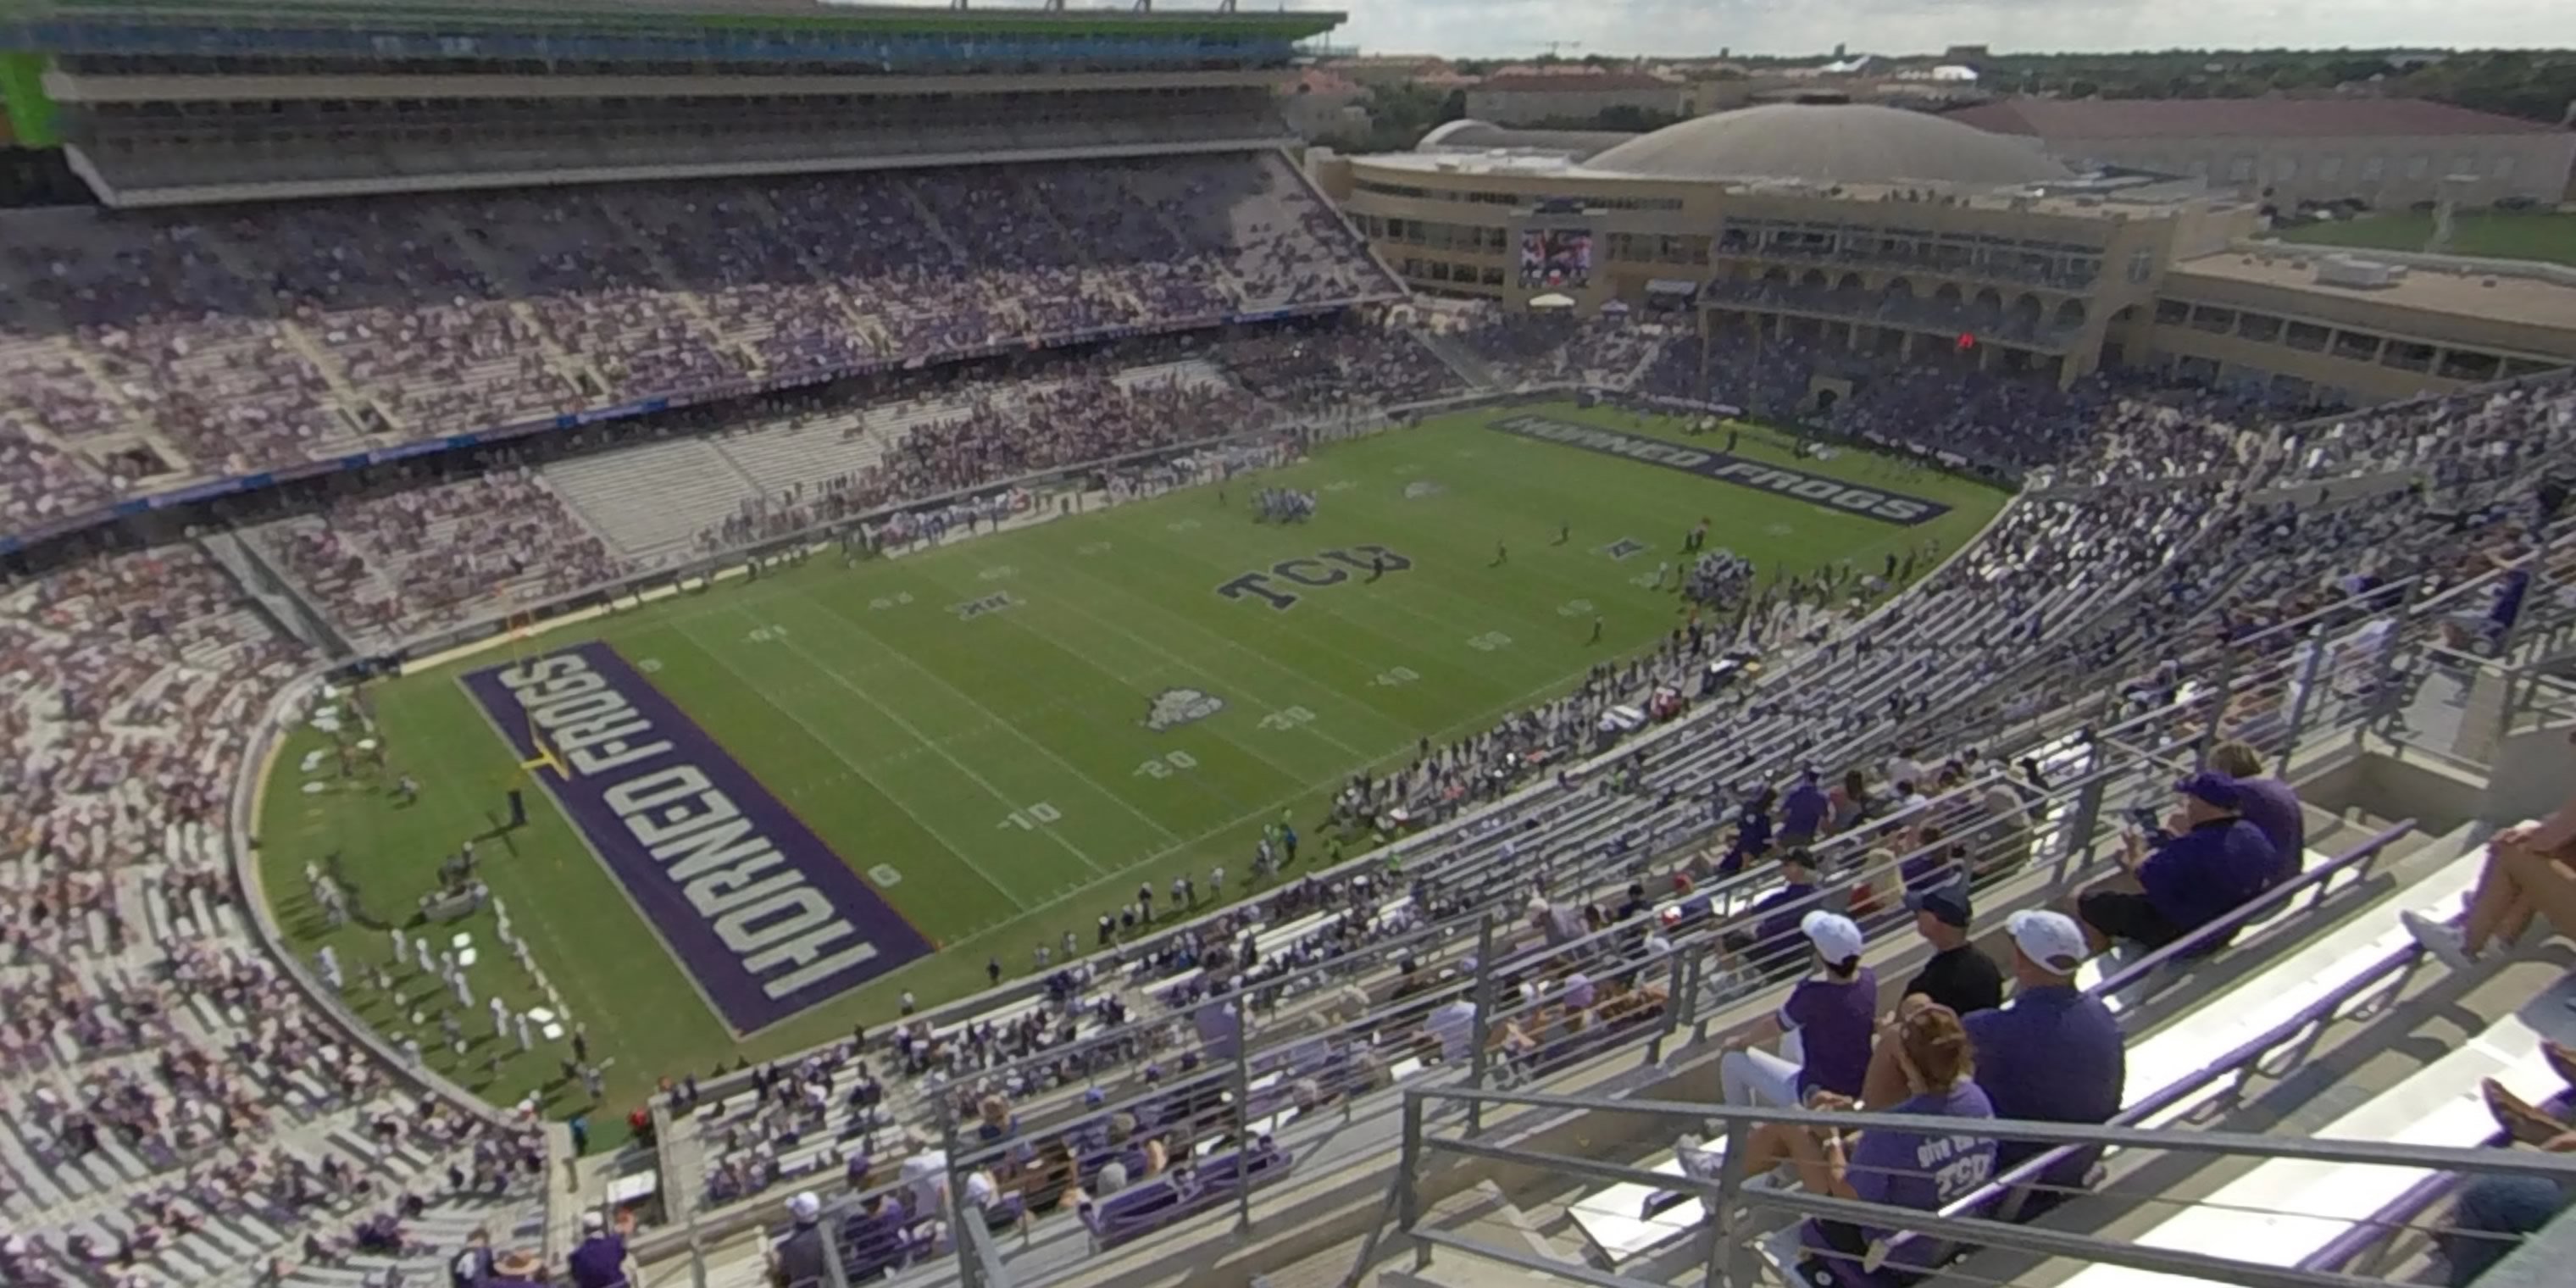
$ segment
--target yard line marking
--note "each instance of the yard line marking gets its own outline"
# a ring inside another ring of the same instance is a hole
[[[917,726],[850,681],[847,677],[806,648],[791,636],[781,638],[787,647],[830,676],[836,684],[859,697],[894,724],[916,742],[928,748],[1002,805],[1007,813],[1017,813],[1026,807],[1003,792],[977,771],[926,734]],[[1105,869],[1079,846],[1069,840],[1055,827],[1037,829],[1096,873],[1107,874],[1111,869]],[[850,630],[876,648],[880,655],[887,655],[893,652],[885,643],[866,631],[851,626]],[[991,722],[1009,727],[1000,717],[971,698],[965,700]],[[1075,771],[1077,777],[1097,791],[1107,794],[1097,783]],[[1168,838],[1172,833],[1149,820],[1148,823]],[[1032,746],[1038,745],[1014,728],[1013,733]],[[848,619],[823,607],[824,612],[846,623]],[[930,673],[905,658],[906,664],[926,675]],[[963,694],[950,687],[951,692],[962,698]],[[1046,752],[1050,757],[1054,758],[1052,752]],[[755,614],[753,620],[760,620]]]
[[[1025,910],[1030,917],[1062,905],[1133,870],[1202,843],[1229,830],[1263,819],[1306,796],[1344,782],[1351,772],[1399,757],[1415,746],[1415,740],[1407,739],[1359,765],[1327,778],[1316,780],[1295,793],[1278,798],[1237,818],[1142,857],[1126,867],[1065,890]],[[1588,673],[1589,662],[1583,670],[1569,671],[1548,683],[1502,705],[1423,735],[1435,741],[1444,741],[1462,730],[1493,724]],[[947,949],[974,942],[989,931],[978,931],[948,942]],[[1251,901],[1248,896],[1231,900],[1227,906]]]
[[[974,859],[973,855],[947,839],[945,833],[907,803],[900,794],[891,792],[844,753],[794,709],[772,697],[722,653],[704,643],[696,634],[684,629],[676,632],[694,647],[734,675],[736,679],[760,697],[768,705],[785,715],[881,796],[891,802],[925,832],[960,859],[999,894],[1025,912],[1032,911],[1010,889]],[[758,621],[746,608],[737,607],[737,611]],[[1002,801],[1006,809],[1013,808],[1007,800]]]
[[[1377,718],[1375,710],[1340,687],[1311,676],[1267,654],[1205,626],[1183,614],[1162,607],[1151,598],[1080,569],[1077,565],[1065,565],[1067,570],[1149,608],[1183,627],[1260,663],[1323,695],[1322,702],[1356,708]],[[1350,755],[1376,761],[1360,749],[1310,724],[1306,730]],[[1363,670],[1372,669],[1356,658],[1325,645],[1326,651],[1334,652]],[[1385,719],[1390,725],[1402,723]],[[1198,674],[1211,674],[1201,669]]]
[[[1125,675],[1070,647],[1029,622],[1029,615],[1017,615],[1008,622],[1011,631],[1091,672],[1109,678],[1113,683],[1086,691],[1152,700],[1156,692],[1149,677]],[[1264,764],[1292,783],[1303,781],[1304,774],[1276,762],[1251,745],[1212,729],[1205,734]],[[1212,776],[1193,776],[1190,786],[1201,798],[1215,801],[1221,808],[1240,811],[1244,803],[1216,784]],[[1014,710],[1024,718],[1039,712],[1063,710],[1080,714],[1079,704],[1069,699],[1044,704],[1035,708]],[[1050,609],[1066,606],[1074,601],[1050,597],[1028,600],[1033,615],[1042,617]],[[1199,668],[1188,668],[1207,678],[1209,673]],[[1101,620],[1085,611],[1084,616]]]
[[[1150,827],[1168,841],[1177,839],[1177,834],[1147,814],[1121,794],[1105,786],[1051,748],[1029,736],[1017,723],[1007,720],[980,701],[869,632],[846,615],[833,609],[829,603],[808,596],[806,600],[827,615],[837,618],[861,638],[967,704],[1022,742]],[[941,755],[958,764],[944,749],[938,749]],[[1105,871],[1093,863],[1094,871]]]
[[[1267,709],[1278,709],[1265,695],[1253,692],[1247,687],[1178,656],[1148,639],[1084,607],[1078,595],[1044,601],[1044,606],[1066,608],[1164,659],[1181,670],[1210,682],[1217,691],[1232,689],[1242,692]],[[1219,738],[1295,782],[1304,776],[1267,756],[1255,745],[1218,733]],[[1065,649],[1024,626],[1030,635],[1104,673],[1108,670]],[[1113,676],[1130,689],[1148,698],[1152,696],[1141,679]],[[1346,754],[1358,755],[1357,749],[1335,742]]]

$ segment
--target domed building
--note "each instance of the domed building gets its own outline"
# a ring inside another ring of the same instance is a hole
[[[1784,104],[1740,108],[1643,134],[1513,129],[1471,119],[1438,126],[1409,154],[1309,157],[1309,168],[1397,273],[1422,293],[1687,320],[1711,340],[1708,352],[1765,353],[1772,342],[1794,343],[1817,369],[1842,368],[1844,387],[1894,367],[1968,367],[2070,382],[2102,367],[2145,366],[2360,404],[2553,368],[2576,356],[2576,288],[2545,271],[2419,256],[2413,268],[2251,240],[2261,224],[2256,196],[2214,189],[2182,169],[2085,173],[2048,154],[2028,135],[1978,129],[1976,112],[1947,117],[1874,105]],[[1835,381],[1819,378],[1808,395],[1820,406]]]
[[[1996,186],[2070,181],[2076,176],[2024,137],[1992,133],[1927,113],[1870,105],[1777,104],[1751,107],[1692,119],[1631,139],[1590,156],[1584,168],[1601,173],[1689,180],[1786,180],[1826,185],[1927,183]]]

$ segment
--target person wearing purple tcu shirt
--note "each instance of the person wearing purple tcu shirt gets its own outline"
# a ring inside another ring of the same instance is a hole
[[[1719,1065],[1723,1099],[1727,1104],[1788,1107],[1825,1102],[1851,1102],[1861,1094],[1869,1060],[1877,997],[1874,973],[1860,964],[1865,942],[1857,925],[1842,915],[1819,910],[1806,913],[1799,926],[1809,943],[1816,970],[1793,989],[1777,1016],[1732,1040]],[[1756,1047],[1792,1031],[1799,1035],[1804,1064],[1798,1064]]]
[[[1757,1127],[1747,1146],[1747,1169],[1758,1176],[1786,1163],[1794,1165],[1802,1188],[1812,1193],[1931,1212],[1976,1190],[1993,1176],[1996,1142],[1979,1124],[1996,1117],[1990,1101],[1972,1078],[1973,1046],[1957,1016],[1938,1006],[1925,1008],[1899,1021],[1892,1034],[1911,1095],[1889,1112],[1962,1120],[1959,1130],[1940,1133],[1877,1128],[1851,1136],[1834,1130],[1775,1123]],[[1895,1230],[1820,1219],[1802,1232],[1816,1243],[1848,1258],[1866,1258],[1870,1243],[1888,1238]],[[1805,1255],[1784,1249],[1775,1254],[1787,1263]]]
[[[2076,989],[2073,979],[2089,952],[2082,930],[2070,917],[2050,911],[2027,908],[2007,919],[2007,933],[2013,945],[2014,993],[2009,1005],[1961,1017],[1978,1055],[1978,1078],[2000,1118],[2102,1125],[2119,1113],[2125,1094],[2125,1038],[2118,1021],[2103,1002]],[[2006,1168],[2049,1148],[2040,1142],[2010,1141],[1999,1146],[1998,1161]]]
[[[2246,821],[2254,824],[2274,846],[2276,860],[2270,885],[2276,886],[2295,880],[2303,870],[2306,850],[2304,812],[2294,789],[2287,781],[2267,774],[2265,761],[2257,750],[2244,742],[2231,741],[2220,744],[2210,752],[2209,768],[2234,780],[2240,794],[2240,812]]]
[[[583,1214],[583,1240],[567,1257],[566,1266],[573,1288],[627,1288],[631,1281],[627,1273],[628,1254],[623,1235],[632,1225],[632,1216],[621,1212],[617,1230],[612,1231],[604,1215],[595,1209]]]
[[[2231,778],[2204,771],[2176,784],[2183,801],[2182,831],[2159,839],[2151,849],[2145,836],[2133,830],[2125,834],[2121,865],[2135,880],[2138,892],[2100,887],[2078,896],[2076,914],[2097,951],[2123,940],[2151,950],[2165,946],[2227,915],[2270,885],[2277,861],[2271,842],[2238,812],[2244,795]]]
[[[1819,834],[1830,808],[1828,797],[1820,785],[1816,771],[1812,767],[1805,770],[1784,799],[1777,839],[1779,844],[1796,847],[1810,844]]]

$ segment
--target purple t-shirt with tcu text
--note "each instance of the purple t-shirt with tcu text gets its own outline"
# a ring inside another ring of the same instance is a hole
[[[1885,1129],[1864,1130],[1848,1158],[1846,1178],[1860,1200],[1931,1212],[1970,1194],[1988,1181],[1994,1173],[1996,1143],[1993,1136],[1964,1131],[1953,1134],[1931,1134]],[[1889,1109],[1896,1114],[1991,1120],[1995,1113],[1985,1093],[1973,1081],[1963,1080],[1947,1091],[1919,1095]],[[1889,1231],[1870,1230],[1872,1239],[1885,1237]]]
[[[1802,1095],[1819,1087],[1856,1098],[1863,1090],[1875,1028],[1877,992],[1873,970],[1863,967],[1847,984],[1813,974],[1795,987],[1779,1015],[1784,1028],[1798,1031],[1804,1059],[1798,1084]]]

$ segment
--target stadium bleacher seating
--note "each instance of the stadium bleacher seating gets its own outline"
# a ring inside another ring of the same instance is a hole
[[[1319,1123],[1384,1121],[1398,1086],[1527,1085],[1617,1063],[1767,1007],[1782,917],[1813,905],[1896,926],[1893,893],[1973,847],[1983,888],[2028,904],[2085,864],[2103,805],[2164,787],[2109,736],[2167,755],[2216,730],[2278,747],[2292,716],[2343,729],[2381,705],[2396,609],[2476,590],[2543,549],[2526,517],[2535,470],[2576,439],[2576,388],[2535,382],[2289,425],[2260,403],[2103,377],[2070,389],[1932,364],[1869,367],[1829,427],[2032,477],[1978,543],[1874,614],[1855,621],[1818,585],[1759,620],[1765,674],[1603,762],[1549,774],[1391,774],[1353,807],[1445,822],[1382,863],[1316,876],[991,1003],[721,1080],[679,1102],[664,1187],[713,1220],[766,1225],[783,1190],[832,1187],[873,1205],[840,1227],[848,1266],[892,1269],[946,1253],[935,1195],[950,1169],[996,1183],[986,1215],[1027,1226],[1013,1263],[1055,1268],[1214,1219],[1244,1192],[1382,1164],[1383,1139],[1327,1138]],[[797,382],[876,363],[912,368],[697,407],[468,468],[383,472],[237,515],[252,545],[362,651],[388,650],[488,615],[954,493],[1196,441],[1208,425],[1279,430],[1447,398],[1567,385],[1785,409],[1828,357],[1789,339],[1711,341],[1652,320],[1464,316],[1418,338],[1400,323],[1351,317],[1199,337],[1128,338],[982,366],[935,359],[1392,294],[1395,286],[1282,156],[1256,154],[261,207],[217,215],[29,220],[0,255],[0,529],[20,529],[138,491],[747,380]],[[5,940],[0,1214],[33,1245],[10,1273],[31,1282],[374,1284],[435,1267],[477,1225],[535,1242],[544,1223],[527,1124],[442,1098],[353,1039],[264,952],[233,868],[232,801],[271,706],[319,662],[185,540],[141,551],[65,552],[4,592],[0,648],[20,686],[1,699],[0,887],[16,911]],[[2393,892],[2373,881],[2411,845],[2355,827],[2301,884],[2255,905],[2222,970],[2173,952],[2090,979],[2134,1019],[2124,1114],[2170,1121],[2417,958],[2384,909],[2448,907],[2475,875],[2465,834]],[[2264,1242],[2278,1265],[2318,1260],[2405,1195],[2281,1163],[2233,1180],[2222,1201],[2307,1214],[2293,1233],[2193,1209],[2141,1237],[2176,1245]],[[1809,766],[1855,769],[1878,809],[1817,846],[1825,887],[1789,900],[1774,872],[1725,869],[1727,808]],[[2328,1132],[2474,1144],[2477,1075],[2528,1076],[2561,1008],[2540,1003],[2328,1126]],[[1485,771],[1536,747],[1566,766],[1606,708],[1700,678],[1733,638],[1644,657],[1497,733]],[[1638,1184],[1569,1205],[1604,1260],[1649,1260],[1698,1213]],[[944,1116],[968,1122],[995,1095],[1010,1125],[916,1173]],[[1887,763],[1918,748],[1943,778],[1904,804]],[[2328,676],[2299,678],[2308,638],[2335,644]],[[2330,494],[2402,470],[2412,487]]]
[[[0,652],[14,681],[0,710],[10,782],[0,805],[0,887],[10,923],[0,947],[0,1097],[0,1222],[27,1242],[11,1258],[11,1283],[192,1284],[271,1282],[341,1286],[400,1267],[427,1274],[443,1248],[480,1225],[524,1241],[542,1232],[542,1205],[530,1200],[544,1147],[483,1111],[428,1097],[353,1041],[269,959],[230,863],[229,807],[266,706],[311,658],[272,629],[215,565],[186,546],[99,556],[9,590],[0,617]]]
[[[2178,498],[2167,488],[2128,489],[2115,485],[2134,470],[2145,454],[2132,452],[2119,435],[2104,434],[2102,464],[2088,464],[2080,459],[2069,463],[2073,470],[2088,470],[2097,481],[2093,494],[2071,514],[2047,505],[2025,504],[1988,536],[1987,543],[1961,562],[1956,582],[1938,578],[1892,609],[1888,629],[1898,635],[1910,622],[1943,620],[1942,608],[1956,609],[1975,605],[1989,615],[1970,617],[1961,637],[1989,641],[1988,650],[2003,644],[2003,653],[1987,668],[1966,667],[1953,683],[1958,688],[1978,689],[2019,665],[2058,670],[2085,676],[2100,675],[2091,655],[2034,636],[2026,653],[2013,657],[2011,630],[1997,630],[1997,624],[2036,620],[2085,622],[2105,609],[2123,609],[2126,596],[2153,582],[2158,563],[2179,543],[2187,548],[2194,533],[2205,539],[2212,531],[2233,540],[2238,534],[2229,529],[2208,526],[2225,520],[2228,512],[2216,502],[2216,493],[2187,490]],[[1426,913],[1433,919],[1445,914],[1450,918],[1445,949],[1455,957],[1464,941],[1456,916],[1478,906],[1478,894],[1511,902],[1528,889],[1526,878],[1495,880],[1481,886],[1474,874],[1480,865],[1490,875],[1498,851],[1507,866],[1513,850],[1492,848],[1494,840],[1507,837],[1506,846],[1523,844],[1550,857],[1547,881],[1554,882],[1567,867],[1593,874],[1577,878],[1576,890],[1593,889],[1616,903],[1615,889],[1634,871],[1621,857],[1640,852],[1669,852],[1670,845],[1638,842],[1641,836],[1657,836],[1657,822],[1648,806],[1630,799],[1596,809],[1573,807],[1547,818],[1550,811],[1534,809],[1524,816],[1538,815],[1541,830],[1524,836],[1505,821],[1482,833],[1487,845],[1483,861],[1457,854],[1427,860],[1420,855],[1407,861],[1407,875],[1414,883],[1412,892],[1398,899],[1381,902],[1356,891],[1346,890],[1343,896],[1324,895],[1325,906],[1345,905],[1340,921],[1369,927],[1362,933],[1382,935],[1405,952],[1424,942],[1435,943],[1445,936],[1425,927]],[[1643,796],[1654,800],[1656,785],[1677,781],[1694,786],[1781,771],[1777,767],[1794,758],[1832,761],[1864,752],[1874,744],[1867,734],[1888,728],[1869,719],[1873,686],[1863,683],[1857,693],[1836,693],[1824,683],[1817,683],[1817,704],[1801,710],[1795,701],[1796,680],[1776,679],[1785,691],[1782,714],[1792,718],[1767,740],[1760,724],[1743,731],[1742,740],[1726,739],[1714,746],[1691,748],[1695,754],[1684,758],[1680,774],[1668,778],[1658,771],[1671,769],[1649,753]],[[2017,554],[2056,545],[2075,545],[2087,556],[2104,559],[2107,590],[2093,595],[2081,580],[2061,585],[2060,594],[2038,609],[2006,599],[1999,603],[1977,603],[1987,597],[1961,594],[1951,603],[1943,604],[1943,586],[1953,584],[2009,589],[2009,583],[1994,583],[1995,575],[2016,566]],[[2196,713],[2167,718],[2177,724],[2205,724],[2210,696],[2204,691],[2196,696],[2152,659],[2124,651],[2120,656],[2136,666],[2141,683],[2122,692],[2108,704],[2111,711],[2131,714],[2155,710],[2170,702],[2182,702],[2179,711]],[[2425,415],[2485,415],[2505,409],[2502,419],[2527,426],[2551,422],[2559,393],[2529,390],[2496,395],[2483,412],[2471,410],[2476,400],[2457,402],[2446,408],[2411,407],[2384,413],[2386,426],[2422,425]],[[2280,674],[2249,668],[2240,673],[2240,694],[2219,708],[2229,727],[2260,734],[2266,719],[2276,719]],[[1403,1077],[1438,1076],[1438,1065],[1422,1066],[1414,1058],[1392,1060],[1345,1051],[1331,1059],[1334,1083],[1316,1086],[1315,1091],[1354,1091],[1382,1085],[1386,1068],[1420,1070],[1398,1074]],[[2280,585],[2267,579],[2243,584],[2229,577],[2212,589],[2214,612],[2236,602],[2229,596],[2242,593],[2245,602],[2234,605],[2252,622],[2291,621],[2296,615],[2291,604],[2272,604],[2265,601]],[[1385,978],[1396,952],[1336,943],[1334,947],[1349,954],[1336,964],[1344,969],[1324,973],[1336,977],[1346,972],[1355,979]],[[1842,713],[1861,712],[1850,728],[1831,732],[1856,735],[1843,742],[1794,732],[1796,716],[1812,716],[1827,709]],[[2211,648],[2225,646],[2232,637],[2224,634],[2213,636],[2171,637],[2157,646],[2166,659],[2205,658]],[[2362,617],[2367,602],[2327,607],[2295,622],[2299,628],[2348,629]],[[2386,541],[2390,528],[2325,534],[2332,537],[2322,548],[2351,557]],[[1541,1043],[1529,1050],[1537,1057],[1526,1062],[1530,1067],[1542,1070],[1578,1059],[1590,1044],[1565,1042],[1561,1036],[1555,1044]],[[2464,533],[2462,544],[2423,559],[2423,566],[2445,576],[2461,575],[2460,556],[2475,550],[2481,535],[2473,528]],[[2162,1039],[2167,1045],[2144,1048],[2149,1061],[2159,1059],[2157,1052],[2205,1051],[2223,1045],[2228,1034],[2215,1031],[2186,1040],[2178,1034]],[[2375,656],[2364,653],[2345,657],[2354,674],[2338,682],[2341,697],[2357,699],[2366,696],[2367,672]],[[1431,1007],[1419,1004],[1384,1014],[1371,1028],[1378,1033],[1424,1024]],[[2105,422],[2110,426],[2127,427],[2129,416],[2143,415],[2169,432],[2178,427],[2169,404],[2140,404],[2137,410]],[[1766,748],[1768,755],[1757,749],[1757,765],[1768,764],[1774,768],[1745,767],[1740,775],[1711,771],[1715,764],[1725,764],[1729,747]],[[1847,662],[1862,675],[1881,670],[1906,671],[1906,664],[1882,652],[1871,656],[1865,665],[1855,656]],[[2022,722],[2041,712],[2024,703],[1985,709],[1986,718]],[[1337,982],[1306,980],[1288,991],[1326,998],[1339,997],[1344,986]],[[1289,926],[1311,924],[1273,914],[1267,930],[1241,925],[1219,932],[1229,935],[1251,929],[1257,936]],[[2127,549],[2099,544],[2103,535],[2122,532],[2140,533],[2141,546]],[[2326,987],[2337,976],[2317,963],[2301,957],[2304,966],[2319,967],[2308,973],[2310,989]],[[1085,1071],[1093,1086],[1104,1088],[1114,1101],[1122,1086],[1132,1090],[1137,1084],[1104,1081],[1096,1068]],[[1166,989],[1156,991],[1167,998],[1179,991],[1180,1007],[1204,1006],[1209,994]],[[2374,421],[2349,421],[2336,432],[2345,437],[2371,437]],[[2243,562],[2229,565],[2249,568],[2278,555],[2259,545],[2243,555]],[[982,1072],[1008,1080],[1023,1065],[1005,1062],[997,1071],[987,1066]],[[1743,907],[1744,897],[1723,894],[1716,899],[1719,907]],[[1273,1018],[1271,1032],[1296,1031],[1296,1021]],[[1942,636],[1925,641],[1925,653],[1938,660]],[[2232,433],[2214,425],[2204,432],[2232,443]],[[1925,684],[1935,695],[1944,692],[1937,671]],[[2029,524],[2028,546],[2016,540],[2018,524]],[[1271,999],[1257,979],[1245,981],[1264,1001]],[[1431,968],[1417,960],[1412,971],[1402,972],[1409,979]],[[1669,817],[1661,822],[1687,828],[1698,822]],[[2353,469],[2367,468],[2371,463],[2359,455],[2351,459]],[[1494,1029],[1501,1031],[1506,1021],[1520,1016],[1495,1016]],[[1975,800],[1976,786],[1958,793],[1962,800]],[[977,1044],[971,1040],[960,1044],[965,1055],[974,1052]],[[2310,994],[2290,989],[2279,996],[2292,999]],[[1908,610],[1918,601],[1931,610],[1920,614]],[[1992,553],[1992,564],[1978,562],[1977,554]],[[2294,632],[2274,631],[2272,638],[2289,638]],[[2148,981],[2148,987],[2164,988],[2169,981]],[[2375,937],[2384,940],[2389,927],[2380,926]],[[2257,616],[2252,610],[2259,605],[2272,616]],[[1330,1051],[1330,1042],[1312,1044],[1320,1051]],[[1444,888],[1455,872],[1459,887]],[[2484,448],[2466,443],[2465,450],[2473,454]],[[2134,981],[2122,987],[2125,993],[2140,986]],[[1544,1005],[1532,1005],[1527,1012],[1544,1012]],[[1473,838],[1461,837],[1458,841],[1472,848]],[[2249,625],[2244,630],[2260,634],[2259,625]],[[1458,864],[1458,870],[1449,869],[1440,859]],[[1276,961],[1275,946],[1263,954]],[[2377,961],[2376,953],[2354,961]],[[1255,1105],[1264,1108],[1276,1101],[1262,1100]],[[2441,890],[2440,880],[2424,888]],[[1622,1201],[1614,1199],[1606,1206],[1618,1208]],[[975,1070],[975,1065],[965,1065],[960,1072]],[[1296,1042],[1294,1038],[1280,1038],[1283,1044]],[[2329,869],[2327,875],[2338,875],[2341,869]],[[1459,984],[1447,986],[1453,996]],[[1798,746],[1802,736],[1809,745]],[[2016,608],[2024,611],[1996,613]],[[2231,1032],[2242,1037],[2242,1028]]]
[[[65,211],[13,220],[0,264],[0,350],[31,375],[0,392],[0,450],[103,490],[112,479],[163,490],[194,479],[253,473],[439,435],[492,428],[749,379],[807,379],[869,363],[900,363],[1103,330],[1216,321],[1229,314],[1388,296],[1395,288],[1347,227],[1277,153],[1116,166],[1026,166],[262,206],[196,220],[180,214],[111,220]],[[46,490],[0,509],[0,528],[27,527],[76,499]],[[1192,199],[1185,225],[1156,210],[1155,201],[1177,191]]]

